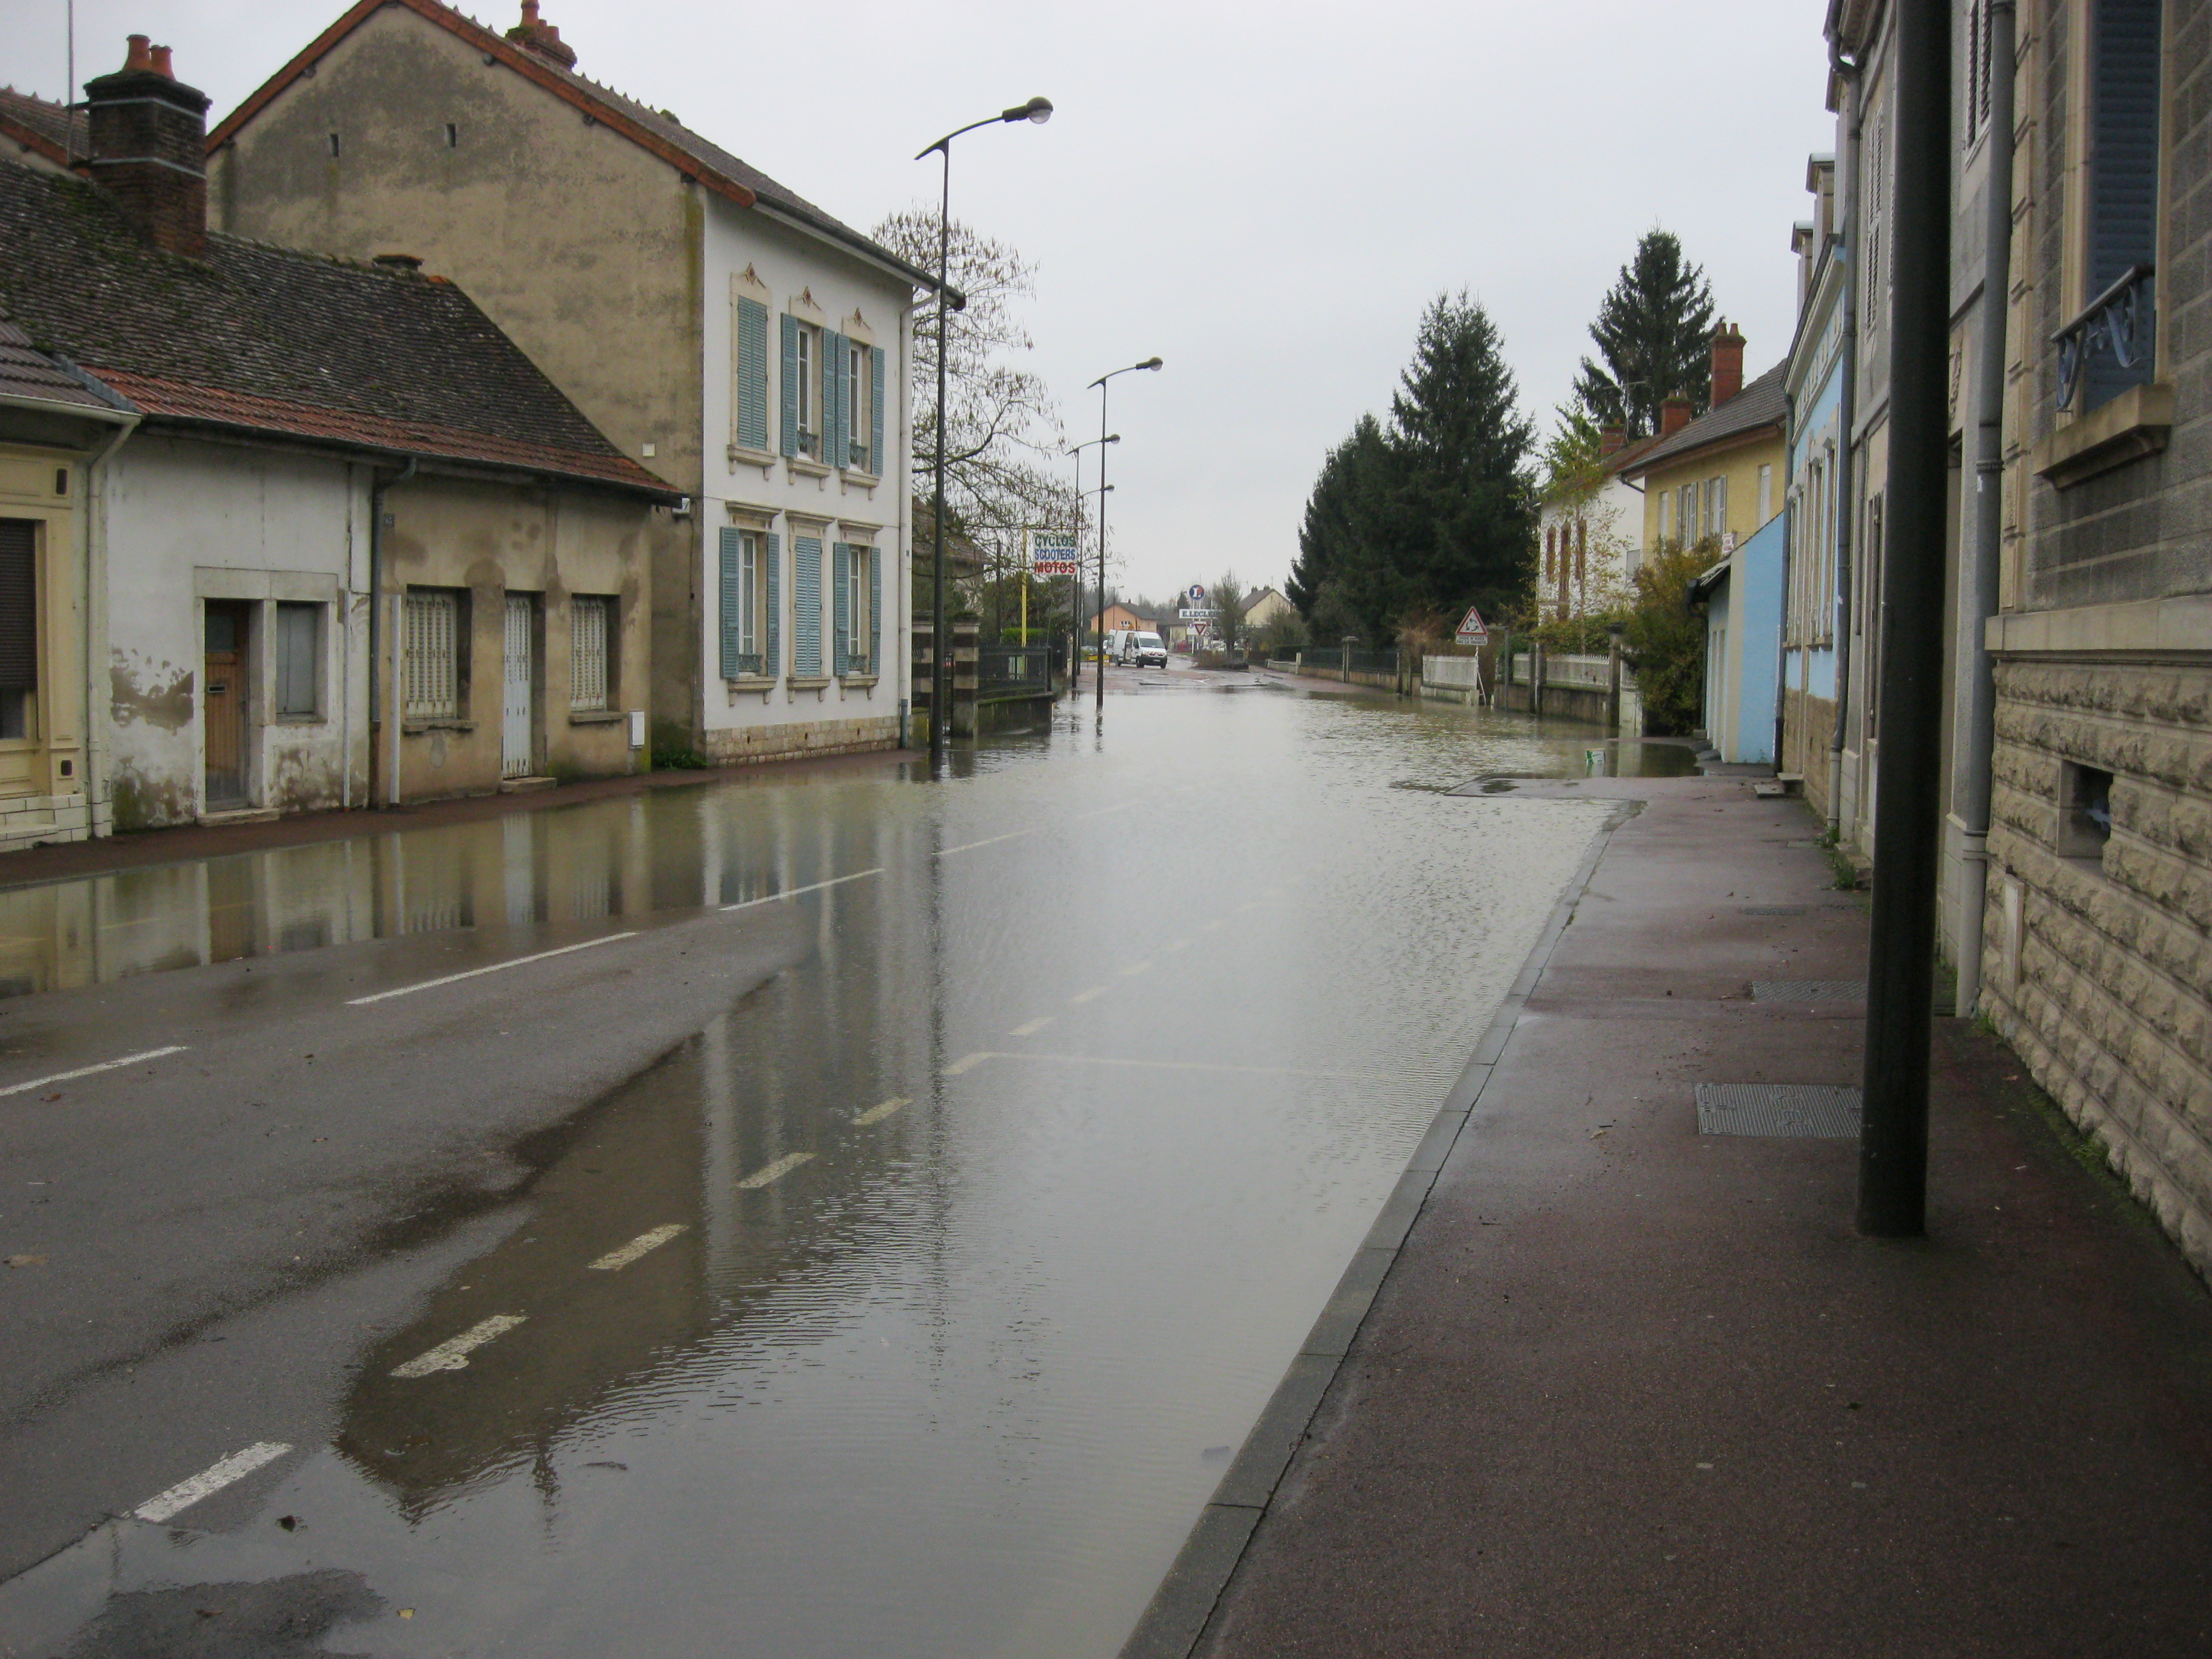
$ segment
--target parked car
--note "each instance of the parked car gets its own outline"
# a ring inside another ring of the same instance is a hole
[[[1122,634],[1118,660],[1124,665],[1156,665],[1164,668],[1167,664],[1167,649],[1162,638],[1158,633],[1132,630]]]

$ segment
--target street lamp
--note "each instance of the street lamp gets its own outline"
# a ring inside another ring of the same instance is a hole
[[[949,185],[950,146],[953,139],[986,125],[1025,120],[1040,125],[1050,119],[1054,106],[1040,96],[945,135],[915,155],[918,161],[936,151],[943,156],[937,333],[938,357],[934,477],[931,731],[931,757],[933,774],[944,759],[950,697],[945,599],[945,481],[946,453],[947,327],[953,299],[949,285]]]
[[[1121,442],[1119,434],[1077,444],[1066,452],[1075,460],[1075,504],[1076,570],[1072,580],[1071,620],[1070,698],[1076,696],[1079,675],[1079,607],[1082,580],[1079,555],[1079,544],[1084,494],[1080,483],[1080,459],[1083,449]]]
[[[1139,371],[1158,371],[1163,365],[1161,357],[1155,356],[1145,361],[1109,372],[1090,384],[1091,387],[1101,391],[1101,453],[1100,553],[1098,568],[1099,612],[1097,628],[1097,708],[1103,716],[1104,682],[1103,620],[1106,585],[1106,506],[1103,495],[1109,487],[1105,483],[1105,450],[1103,447],[1107,423],[1107,382],[1121,374]]]

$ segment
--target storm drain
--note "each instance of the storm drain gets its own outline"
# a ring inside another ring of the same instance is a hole
[[[1868,984],[1863,980],[1753,981],[1751,986],[1753,1000],[1763,1002],[1799,1001],[1865,1001]]]
[[[1740,907],[1739,913],[1746,915],[1788,916],[1801,915],[1807,913],[1807,906],[1750,906]]]
[[[1856,1138],[1861,1128],[1861,1091],[1857,1088],[1801,1085],[1699,1084],[1695,1089],[1699,1133],[1766,1137]]]

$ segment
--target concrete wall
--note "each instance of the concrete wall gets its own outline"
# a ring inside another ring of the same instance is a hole
[[[362,803],[366,771],[366,659],[355,638],[366,585],[368,485],[365,469],[312,453],[190,440],[141,430],[109,462],[105,495],[107,612],[105,717],[110,721],[108,783],[118,830],[142,829],[193,822],[206,811],[201,690],[207,600],[243,600],[252,605],[247,643],[248,803],[290,811]],[[319,707],[313,720],[274,720],[273,605],[289,600],[323,605]]]
[[[384,716],[398,713],[404,629],[395,625],[407,587],[465,590],[467,645],[460,710],[453,720],[398,720],[398,799],[407,800],[495,791],[502,782],[501,670],[506,600],[512,593],[529,596],[534,613],[532,775],[565,777],[617,775],[641,768],[645,752],[631,749],[626,711],[646,709],[651,634],[644,566],[653,511],[639,501],[592,492],[422,475],[389,490],[385,549]],[[573,710],[573,596],[605,596],[616,599],[617,627],[607,710]],[[383,769],[378,795],[391,799],[392,773]],[[380,769],[392,763],[388,729]]]
[[[426,270],[452,277],[618,447],[684,493],[702,491],[702,192],[665,163],[406,9],[388,6],[366,19],[319,62],[315,75],[296,80],[210,158],[210,215],[218,229],[357,259],[394,251],[422,258]],[[648,533],[655,714],[693,728],[699,718],[700,687],[696,652],[702,582],[699,526],[662,515]]]

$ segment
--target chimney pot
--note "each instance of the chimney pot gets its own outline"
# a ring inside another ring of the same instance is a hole
[[[1662,409],[1662,437],[1670,437],[1687,425],[1691,418],[1692,403],[1688,395],[1678,392],[1663,399]]]
[[[541,20],[539,0],[523,0],[521,22],[507,33],[506,38],[537,56],[565,70],[573,70],[577,58],[574,50],[562,43],[557,27]]]
[[[89,133],[91,174],[154,246],[169,252],[199,259],[206,253],[205,116],[210,101],[204,94],[176,81],[170,72],[170,49],[152,47],[148,36],[132,34],[125,68],[88,82],[83,88]]]
[[[1724,319],[1713,337],[1711,348],[1711,405],[1717,407],[1740,393],[1743,384],[1743,356],[1746,337]]]
[[[388,270],[410,272],[419,270],[423,262],[420,257],[399,252],[389,252],[374,255],[372,264]]]
[[[1610,456],[1622,448],[1626,441],[1626,429],[1622,424],[1613,423],[1601,428],[1601,456]]]

